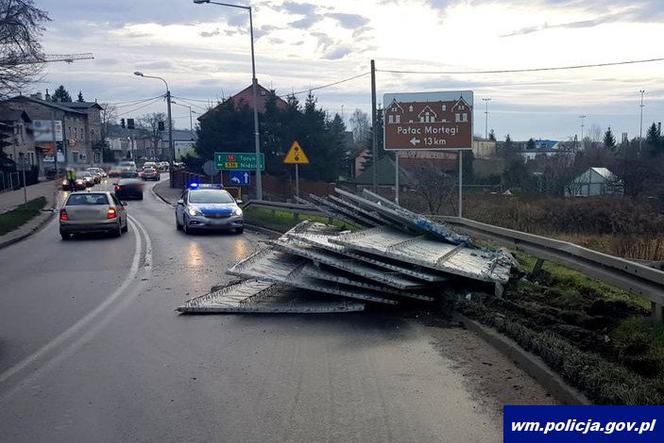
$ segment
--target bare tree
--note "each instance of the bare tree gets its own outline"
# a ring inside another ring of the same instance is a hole
[[[108,126],[116,123],[117,115],[117,110],[116,106],[106,103],[101,103],[102,110],[100,111],[101,129],[101,139],[104,144],[108,134]]]
[[[455,200],[451,197],[454,193],[454,179],[440,170],[435,168],[431,164],[417,169],[415,176],[417,181],[415,187],[416,193],[424,199],[431,214],[435,214],[439,213],[441,206],[446,202],[453,205]]]
[[[159,143],[162,139],[162,132],[159,128],[159,122],[165,122],[166,117],[164,113],[150,113],[144,115],[137,120],[139,124],[148,134],[152,142],[152,146],[156,155],[159,148]]]
[[[356,145],[363,145],[368,137],[370,132],[370,125],[368,115],[364,112],[359,109],[355,109],[353,113],[350,118],[350,123],[353,134],[353,139]]]
[[[43,23],[50,20],[46,12],[35,7],[32,0],[0,0],[0,98],[17,93],[28,84],[34,81],[43,68],[44,55],[39,40],[44,30]]]

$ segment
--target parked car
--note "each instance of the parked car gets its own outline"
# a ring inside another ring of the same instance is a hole
[[[151,180],[159,181],[160,179],[160,172],[158,171],[154,168],[145,168],[142,172],[141,177],[144,181]]]
[[[87,169],[92,173],[97,173],[102,179],[107,177],[107,173],[105,172],[103,168],[97,167],[92,167]]]
[[[132,177],[130,178],[120,178],[114,186],[115,195],[121,200],[125,200],[134,199],[143,200],[143,184],[141,180],[136,177]]]
[[[95,182],[93,175],[88,171],[79,171],[76,173],[76,177],[81,179],[85,181],[87,187],[91,187],[94,186]]]
[[[157,169],[162,172],[167,172],[169,169],[169,164],[167,161],[163,161],[158,163],[158,167]]]
[[[200,188],[194,184],[182,194],[181,198],[177,203],[175,210],[176,228],[188,234],[195,230],[233,230],[238,233],[242,233],[244,225],[243,212],[238,203],[227,191],[220,188],[211,186]]]
[[[60,234],[63,240],[68,240],[73,235],[92,232],[106,232],[118,237],[128,230],[127,217],[124,205],[117,196],[109,192],[73,192],[68,197],[59,215]]]

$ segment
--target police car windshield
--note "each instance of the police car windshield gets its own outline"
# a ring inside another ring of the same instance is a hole
[[[190,191],[189,196],[189,203],[233,203],[234,201],[233,197],[227,192],[222,190],[198,190],[194,191]]]

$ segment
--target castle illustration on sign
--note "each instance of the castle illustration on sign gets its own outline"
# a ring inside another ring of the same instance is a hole
[[[459,91],[455,92],[437,92],[385,94],[384,99],[384,149],[389,150],[449,150],[470,149],[472,145],[472,123],[473,95],[472,91]]]
[[[397,102],[396,97],[385,111],[385,124],[418,123],[467,123],[469,120],[469,114],[471,111],[471,106],[465,101],[463,97],[459,97],[456,101],[416,102]]]

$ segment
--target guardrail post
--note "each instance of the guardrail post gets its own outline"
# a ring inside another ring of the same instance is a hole
[[[531,277],[535,277],[539,275],[541,273],[544,262],[544,260],[540,258],[537,258],[537,260],[530,274]]]
[[[664,307],[660,304],[655,302],[651,302],[651,310],[652,318],[657,321],[661,322],[664,321]]]

